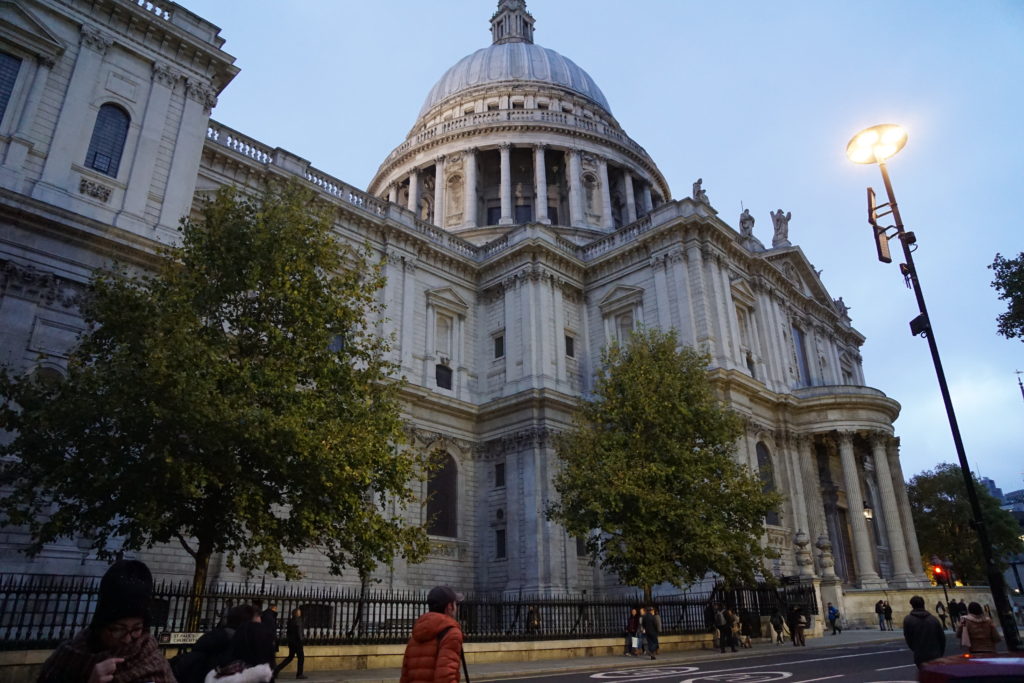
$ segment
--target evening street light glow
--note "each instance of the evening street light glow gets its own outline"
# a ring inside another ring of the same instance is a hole
[[[907,141],[907,133],[903,127],[895,124],[880,124],[861,131],[851,139],[846,148],[846,153],[849,159],[855,163],[863,164],[882,163],[896,154],[904,147]]]

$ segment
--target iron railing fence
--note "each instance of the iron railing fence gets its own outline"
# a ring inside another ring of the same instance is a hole
[[[314,587],[300,584],[262,587],[249,584],[214,584],[202,590],[198,631],[213,629],[231,606],[246,603],[277,604],[279,636],[284,641],[287,619],[293,609],[301,608],[308,644],[405,643],[416,618],[426,610],[426,592]],[[630,608],[641,605],[642,595],[599,596],[582,593],[559,595],[469,594],[460,606],[459,618],[468,641],[497,641],[603,637],[623,635]],[[53,647],[87,626],[98,601],[99,578],[27,575],[0,575],[0,649],[39,649]],[[765,585],[726,591],[723,586],[655,597],[665,634],[706,632],[711,623],[710,603],[718,600],[739,611],[755,636],[760,632],[760,617],[798,603],[810,614],[819,613],[815,592],[810,582],[773,587]],[[152,630],[155,634],[189,631],[190,582],[162,582],[155,585],[151,604]],[[538,618],[530,618],[531,608]]]

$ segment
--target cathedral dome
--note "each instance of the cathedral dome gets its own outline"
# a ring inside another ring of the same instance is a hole
[[[430,91],[418,116],[423,117],[437,105],[469,89],[506,82],[535,82],[539,84],[560,86],[585,97],[602,108],[607,113],[611,113],[607,100],[591,76],[574,62],[555,51],[530,42],[518,41],[509,41],[488,46],[466,56],[449,69],[437,82]]]

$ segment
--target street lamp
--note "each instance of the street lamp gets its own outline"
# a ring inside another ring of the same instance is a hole
[[[972,525],[976,531],[983,555],[987,577],[1008,648],[1012,650],[1021,650],[1021,643],[1007,594],[1003,576],[996,566],[970,469],[963,444],[921,287],[912,256],[916,243],[914,232],[905,231],[887,169],[886,161],[900,151],[907,143],[907,133],[902,127],[894,124],[881,124],[861,131],[851,139],[846,148],[847,155],[852,162],[863,164],[879,164],[888,202],[877,205],[873,188],[868,188],[868,220],[873,229],[878,259],[886,264],[892,261],[888,241],[896,237],[902,246],[905,262],[899,265],[901,272],[914,291],[920,312],[909,324],[913,336],[924,335],[927,339],[965,484],[973,518]],[[894,225],[880,225],[878,220],[891,215]]]
[[[873,521],[873,510],[867,501],[863,501],[863,514],[866,521]]]

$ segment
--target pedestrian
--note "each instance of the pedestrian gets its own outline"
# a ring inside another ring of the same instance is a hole
[[[539,614],[539,608],[535,605],[531,605],[528,607],[527,620],[527,632],[534,635],[539,635],[541,628],[541,622]]]
[[[71,639],[59,645],[43,664],[37,680],[41,683],[108,683],[116,676],[118,683],[175,683],[174,676],[154,637],[149,633],[150,617],[148,608],[152,589],[152,574],[144,563],[133,560],[119,560],[110,567],[101,579],[97,604],[90,625]]]
[[[245,617],[244,611],[240,605],[229,609],[224,621],[211,631],[203,634],[188,653],[177,655],[169,661],[177,683],[203,683],[207,675],[210,671],[227,665],[230,661],[233,637]]]
[[[967,608],[967,614],[962,617],[956,633],[961,642],[962,647],[966,648],[970,653],[996,653],[996,645],[1001,639],[991,618],[985,616],[981,604],[972,601]]]
[[[263,680],[270,680],[275,662],[275,652],[272,634],[262,623],[262,616],[253,605],[241,605],[240,610],[242,620],[232,640],[231,657],[232,662],[244,662],[246,676],[258,677]],[[233,667],[229,673],[241,674],[242,670]],[[255,668],[259,670],[253,672],[248,671]]]
[[[775,608],[769,620],[772,627],[775,633],[775,640],[776,644],[781,644],[784,642],[783,635],[783,628],[784,620],[780,610]]]
[[[794,607],[793,616],[791,627],[793,642],[794,646],[806,646],[805,635],[805,630],[808,624],[807,617],[803,612],[801,607],[798,605]]]
[[[885,622],[883,600],[878,600],[875,605],[875,611],[878,621],[879,627],[882,631],[886,630],[885,626]]]
[[[651,660],[655,660],[659,647],[659,636],[662,624],[661,619],[656,610],[652,605],[647,608],[647,614],[643,616],[641,620],[646,639],[646,648]]]
[[[644,628],[644,618],[647,613],[647,607],[641,607],[638,614],[640,627],[637,633],[638,643],[637,656],[641,656],[646,653],[646,636]]]
[[[261,613],[261,623],[272,635],[273,642],[276,654],[278,646],[278,617],[277,613],[278,609],[276,604],[270,603],[267,609]]]
[[[719,635],[719,646],[723,654],[727,645],[731,647],[732,652],[736,652],[736,646],[732,639],[732,632],[731,621],[728,613],[723,604],[719,603],[716,605],[715,618],[715,622]]]
[[[883,606],[883,614],[886,622],[887,630],[894,631],[893,624],[893,610],[891,606],[888,601],[884,601]]]
[[[905,641],[914,654],[914,663],[920,669],[922,664],[944,656],[946,640],[944,630],[938,619],[926,610],[924,600],[921,596],[913,596],[910,601],[912,610],[905,618],[903,622],[903,630]]]
[[[624,656],[635,656],[635,651],[639,644],[637,634],[640,624],[639,614],[637,608],[632,608],[625,624],[625,645]]]
[[[946,623],[947,615],[946,610],[941,600],[936,603],[935,612],[936,616],[940,619],[943,630],[947,629],[946,628]]]
[[[429,611],[420,616],[415,623],[405,649],[399,683],[458,683],[460,659],[464,663],[462,650],[463,634],[457,620],[458,606],[463,597],[448,586],[437,586],[429,592],[427,600]]]
[[[297,659],[297,679],[306,679],[307,677],[303,674],[304,666],[304,625],[300,608],[294,608],[287,624],[287,636],[288,656],[273,670],[276,678],[280,673],[293,659]]]
[[[839,611],[830,601],[827,605],[827,618],[832,629],[832,635],[836,635],[842,632],[839,622],[840,615]]]
[[[752,648],[749,627],[749,620],[745,611],[739,611],[735,616],[733,635],[740,647],[747,648]]]

